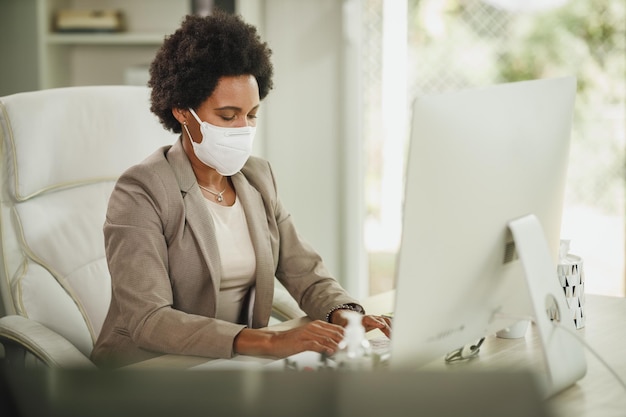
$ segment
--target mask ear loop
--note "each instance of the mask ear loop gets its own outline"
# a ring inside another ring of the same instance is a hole
[[[193,117],[195,118],[198,123],[198,124],[202,125],[202,121],[201,120],[194,110],[192,108],[188,108]]]
[[[187,133],[189,139],[192,143],[193,146],[193,141],[192,136],[187,126],[187,122],[186,121],[182,123],[183,127]]]
[[[471,359],[477,356],[480,350],[480,347],[486,338],[482,337],[476,344],[468,344],[447,354],[445,357],[445,362],[449,363],[461,360]]]

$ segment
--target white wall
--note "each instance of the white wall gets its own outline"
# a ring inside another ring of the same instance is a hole
[[[256,153],[269,159],[274,167],[282,200],[293,216],[301,235],[319,251],[330,270],[351,293],[359,297],[366,295],[367,289],[361,224],[363,215],[360,127],[358,60],[358,6],[344,14],[345,4],[352,7],[360,5],[360,0],[237,0],[237,10],[251,23],[258,27],[263,38],[274,52],[275,86],[262,107]],[[0,11],[13,10],[29,17],[30,27],[20,26],[32,38],[25,44],[36,45],[35,0],[0,0]],[[3,54],[15,55],[19,50],[11,46],[14,39],[8,37],[1,43]],[[32,70],[30,85],[36,85],[37,65],[23,65],[21,77]],[[20,50],[20,57],[27,57],[34,63],[37,56],[36,48]],[[20,90],[30,89],[10,83]],[[0,19],[8,28],[6,19]]]
[[[247,20],[258,26],[273,52],[273,61],[275,69],[274,88],[262,106],[260,154],[270,160],[277,176],[279,191],[283,202],[294,218],[300,234],[320,252],[330,270],[350,292],[359,297],[366,295],[367,289],[363,265],[361,227],[363,205],[360,167],[361,149],[358,127],[359,114],[357,93],[359,80],[354,62],[355,55],[354,44],[346,43],[347,37],[343,1],[333,0],[253,0],[240,0],[238,8]],[[347,18],[359,18],[352,10]]]

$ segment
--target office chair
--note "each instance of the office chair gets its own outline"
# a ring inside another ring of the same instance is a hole
[[[89,358],[107,312],[111,295],[110,277],[106,262],[102,227],[110,194],[119,175],[128,167],[142,160],[160,146],[174,143],[177,137],[164,129],[149,109],[149,89],[145,87],[115,86],[90,86],[61,88],[16,94],[0,98],[0,292],[0,341],[4,348],[5,360],[9,366],[95,367]],[[276,305],[279,312],[287,312],[283,319],[298,311],[293,308],[295,301],[278,292]]]

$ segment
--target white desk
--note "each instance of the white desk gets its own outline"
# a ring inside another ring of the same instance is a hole
[[[587,375],[575,385],[547,400],[548,405],[555,416],[572,417],[583,416],[622,417],[626,416],[626,393],[610,373],[589,351],[585,349],[588,368]],[[622,378],[626,380],[626,298],[586,295],[586,310],[587,316],[585,328],[577,331]],[[487,338],[478,357],[470,361],[446,366],[443,360],[433,363],[432,369],[443,369],[447,366],[464,367],[471,370],[484,369],[517,369],[531,367],[538,370],[543,370],[543,361],[541,348],[534,326],[531,326],[525,338],[519,339],[501,339],[491,336]],[[131,366],[136,369],[157,368],[189,368],[207,362],[206,358],[171,355],[165,355]],[[369,313],[380,314],[393,310],[393,292],[370,297],[362,303]],[[276,329],[293,327],[306,322],[308,318],[300,318],[271,327]]]

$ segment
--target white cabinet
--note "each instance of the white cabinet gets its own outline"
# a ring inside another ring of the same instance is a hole
[[[127,69],[147,68],[165,37],[177,29],[185,15],[191,12],[191,0],[37,0],[37,16],[39,60],[38,73],[39,89],[77,85],[110,84],[125,84]],[[56,12],[63,9],[96,10],[104,10],[113,9],[122,11],[125,19],[125,31],[117,33],[58,33],[54,31],[53,24]]]

